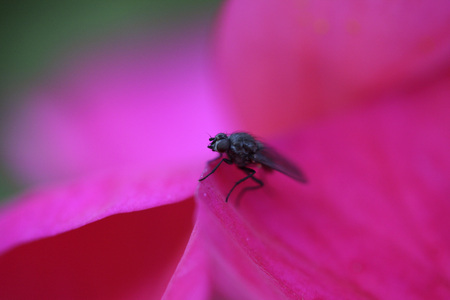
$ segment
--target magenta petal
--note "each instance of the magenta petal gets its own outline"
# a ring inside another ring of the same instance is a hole
[[[103,174],[60,185],[61,186],[42,188],[28,192],[14,200],[9,207],[4,207],[0,214],[0,230],[2,234],[0,240],[0,252],[16,245],[33,240],[54,235],[71,230],[114,214],[140,210],[178,202],[192,196],[198,175],[200,171],[195,166],[169,174],[162,171],[156,172],[128,172],[124,170],[120,172]]]
[[[226,124],[216,101],[207,61],[207,43],[203,33],[196,29],[158,39],[143,38],[136,40],[117,41],[74,58],[43,84],[27,93],[23,107],[14,114],[8,128],[10,135],[1,145],[6,148],[6,161],[21,178],[34,182],[49,182],[53,180],[87,174],[100,169],[137,165],[154,169],[174,170],[186,161],[193,160],[203,161],[207,152],[202,150],[208,132],[212,135]]]
[[[402,1],[355,1],[349,0],[326,2],[289,0],[285,1],[263,1],[245,0],[241,1],[227,1],[223,11],[218,33],[216,49],[224,87],[229,93],[231,111],[240,115],[243,126],[262,134],[297,124],[302,121],[352,106],[384,91],[400,85],[419,85],[446,74],[450,60],[450,27],[448,22],[450,15],[448,0],[432,1],[420,0],[413,3]],[[251,118],[256,112],[261,118]]]
[[[278,173],[264,175],[266,186],[262,189],[245,193],[237,206],[236,199],[238,190],[227,204],[223,200],[234,182],[242,177],[242,173],[233,166],[223,166],[212,176],[199,185],[199,221],[204,234],[210,244],[208,250],[212,259],[212,279],[217,289],[216,294],[228,299],[274,299],[281,296],[296,299],[450,299],[450,204],[449,200],[450,164],[450,124],[448,120],[450,91],[446,82],[421,94],[386,99],[376,106],[330,120],[322,125],[272,142],[302,167],[309,178],[309,185],[302,185]]]

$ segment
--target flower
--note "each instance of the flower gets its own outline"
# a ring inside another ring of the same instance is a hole
[[[1,247],[5,253],[0,257],[1,293],[25,296],[84,297],[227,299],[341,299],[399,299],[448,298],[450,294],[449,187],[449,100],[447,9],[420,2],[408,7],[396,2],[356,4],[337,2],[334,7],[295,1],[273,4],[248,1],[230,1],[225,5],[218,30],[216,53],[220,93],[229,101],[221,102],[216,90],[204,95],[209,76],[202,75],[203,66],[186,47],[178,62],[169,54],[158,69],[151,66],[165,51],[150,56],[147,46],[121,50],[79,68],[80,73],[62,78],[57,89],[47,87],[35,97],[36,105],[17,118],[17,129],[9,144],[23,152],[10,154],[24,178],[42,184],[10,204],[0,215]],[[223,166],[194,189],[208,155],[206,138],[195,134],[204,128],[214,133],[239,127],[261,135],[266,132],[273,135],[266,140],[302,168],[309,179],[308,185],[301,185],[280,173],[256,172],[265,184],[264,188],[245,193],[240,201],[223,202],[232,184],[243,176],[234,166]],[[44,149],[38,136],[47,137],[48,143]],[[33,140],[27,133],[33,123]],[[67,99],[60,105],[56,99]]]

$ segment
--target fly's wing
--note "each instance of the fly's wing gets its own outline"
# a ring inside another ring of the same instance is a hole
[[[271,148],[266,146],[265,146],[254,154],[254,161],[270,168],[278,171],[300,182],[305,183],[307,182],[306,178],[302,172],[296,167],[294,163],[291,162]]]

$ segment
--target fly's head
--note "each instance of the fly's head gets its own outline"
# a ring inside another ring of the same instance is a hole
[[[229,149],[230,145],[230,141],[227,135],[223,133],[219,133],[214,137],[209,138],[209,139],[211,142],[208,148],[216,152],[222,153],[227,151]]]

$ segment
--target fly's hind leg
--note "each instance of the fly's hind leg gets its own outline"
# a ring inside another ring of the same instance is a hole
[[[256,171],[250,168],[246,167],[240,167],[240,169],[244,171],[247,175],[247,176],[241,179],[235,183],[235,184],[229,192],[226,198],[226,202],[228,202],[229,197],[234,189],[241,183],[250,178],[257,183],[258,183],[258,186],[252,187],[247,187],[242,191],[245,191],[251,189],[255,189],[260,188],[264,186],[264,183],[260,180],[254,177],[254,175],[256,172]]]

